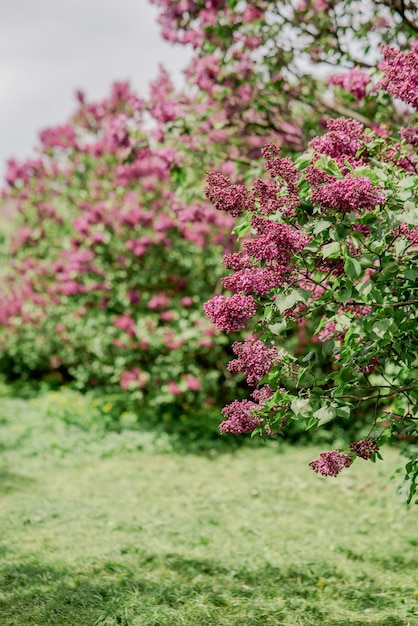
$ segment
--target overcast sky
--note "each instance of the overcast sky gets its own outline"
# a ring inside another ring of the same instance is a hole
[[[0,173],[3,173],[6,160],[11,157],[23,159],[31,155],[40,129],[66,122],[75,105],[74,93],[77,88],[83,89],[89,98],[97,99],[106,95],[112,82],[116,80],[129,80],[141,94],[146,94],[148,83],[156,76],[160,62],[175,75],[176,82],[181,82],[181,69],[185,66],[189,53],[180,46],[174,47],[162,40],[156,20],[156,9],[145,0],[0,0]]]

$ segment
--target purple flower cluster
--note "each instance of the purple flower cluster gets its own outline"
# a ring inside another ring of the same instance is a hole
[[[223,286],[230,291],[238,293],[244,292],[246,294],[255,294],[259,296],[266,296],[274,288],[283,285],[285,281],[284,273],[287,271],[285,267],[276,266],[273,268],[252,267],[244,270],[240,270],[235,273],[223,278],[221,281]]]
[[[385,44],[381,49],[384,60],[380,62],[378,68],[386,74],[384,78],[380,80],[376,87],[383,90],[409,104],[414,108],[418,110],[418,46],[414,45],[412,50],[403,52]]]
[[[325,476],[331,476],[336,477],[345,467],[349,467],[351,465],[352,459],[350,455],[346,453],[341,453],[336,450],[332,451],[326,452],[321,452],[318,459],[309,463],[309,465],[312,470]]]
[[[386,198],[384,192],[374,186],[368,177],[354,177],[346,176],[344,179],[334,180],[334,182],[312,189],[311,198],[313,204],[319,205],[326,211],[345,213],[352,211],[357,212],[362,209],[370,212],[376,205],[384,203]]]
[[[255,261],[261,261],[274,262],[283,266],[287,265],[294,254],[300,251],[309,243],[310,239],[305,233],[287,224],[275,222],[253,215],[251,223],[258,236],[251,241],[245,242],[243,247],[245,254],[253,257]]]
[[[418,147],[418,126],[413,126],[415,127],[408,127],[400,130],[400,134],[403,139],[409,144],[413,146]]]
[[[363,69],[352,68],[346,73],[338,75],[331,75],[328,80],[329,84],[341,86],[340,87],[344,90],[350,93],[358,100],[364,98],[366,94],[366,87],[371,81],[371,79],[367,72]]]
[[[309,144],[310,148],[322,154],[325,154],[333,158],[344,157],[348,157],[355,158],[357,153],[364,146],[364,126],[356,120],[344,118],[328,119],[327,126],[328,132],[324,135],[320,137],[315,137]]]
[[[244,328],[248,320],[252,318],[256,312],[256,307],[255,302],[252,296],[235,294],[230,297],[216,296],[204,304],[204,311],[207,317],[216,325],[219,330],[227,333]]]
[[[262,409],[267,400],[273,396],[273,391],[268,385],[264,385],[260,388],[255,390],[251,395],[256,401],[256,402],[245,399],[241,401],[236,400],[223,408],[222,415],[227,419],[220,424],[220,432],[224,434],[233,434],[238,435],[250,433],[263,423],[263,418],[254,415],[255,412]],[[271,434],[268,423],[263,426],[267,435]]]
[[[257,385],[260,381],[270,370],[272,365],[276,365],[279,361],[279,357],[276,346],[268,348],[262,341],[251,339],[244,342],[234,342],[232,346],[233,352],[239,357],[229,362],[228,366],[228,370],[234,373],[242,372],[246,377],[248,384],[253,386]]]
[[[222,415],[227,419],[221,423],[219,427],[222,434],[232,434],[237,435],[251,433],[263,422],[261,418],[254,417],[253,413],[261,406],[254,402],[245,399],[241,401],[236,400],[222,409]]]
[[[288,183],[295,184],[299,177],[297,169],[295,165],[289,157],[281,158],[280,155],[280,148],[274,144],[268,144],[261,149],[263,158],[265,159],[265,167],[272,177],[276,177],[281,178]]]
[[[269,144],[262,149],[262,154],[265,160],[265,166],[270,175],[274,180],[266,182],[260,179],[256,180],[253,185],[253,199],[258,201],[260,212],[263,215],[269,215],[278,211],[289,217],[294,217],[296,213],[296,209],[300,202],[298,190],[296,186],[299,175],[296,167],[290,158],[280,158],[280,148],[273,144]]]
[[[379,451],[379,447],[375,440],[368,438],[366,439],[351,443],[349,447],[352,452],[357,456],[366,460],[369,460],[373,455]]]
[[[252,211],[254,207],[250,192],[243,184],[231,184],[229,177],[219,173],[207,173],[207,186],[205,190],[205,194],[218,210],[229,212],[234,217],[240,216],[245,211]]]
[[[400,234],[410,241],[415,245],[418,245],[418,227],[410,227],[406,222],[402,222],[404,223],[401,223],[398,230],[399,234]]]

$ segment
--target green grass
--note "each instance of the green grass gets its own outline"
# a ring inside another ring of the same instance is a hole
[[[82,418],[83,408],[72,395],[65,414],[78,419],[64,419],[59,395],[55,395],[55,413],[46,400],[0,399],[0,626],[8,626],[346,626],[395,626],[415,623],[418,595],[416,552],[418,541],[415,510],[405,508],[388,477],[400,463],[393,451],[384,452],[385,462],[374,465],[360,460],[339,479],[324,480],[308,470],[307,462],[317,456],[318,448],[245,447],[233,452],[214,452],[205,456],[175,454],[166,439],[154,440],[151,434],[127,430],[112,434]]]

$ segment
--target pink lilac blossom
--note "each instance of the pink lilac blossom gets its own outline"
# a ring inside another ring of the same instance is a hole
[[[117,316],[113,323],[115,327],[125,332],[131,336],[135,336],[136,331],[135,328],[135,321],[128,314],[124,314],[126,315]]]
[[[227,333],[244,328],[249,320],[256,314],[256,305],[252,296],[235,294],[230,297],[216,296],[204,304],[203,308],[206,315],[217,327],[219,330]]]
[[[310,239],[305,233],[287,224],[274,222],[256,215],[253,215],[251,223],[256,232],[259,236],[252,241],[246,241],[244,244],[244,253],[252,257],[257,261],[265,260],[278,262],[279,264],[286,265],[295,253],[300,251],[309,243]]]
[[[268,384],[266,384],[261,387],[255,390],[251,393],[251,395],[258,403],[263,404],[274,395],[274,392]]]
[[[344,157],[350,157],[354,158],[359,150],[363,147],[365,139],[363,134],[364,126],[356,120],[344,118],[335,118],[327,121],[327,128],[329,132],[320,137],[316,137],[309,143],[309,147],[318,152],[329,156],[333,158]]]
[[[253,412],[261,407],[260,405],[249,400],[245,400],[239,401],[235,400],[230,404],[226,406],[222,409],[222,415],[227,419],[221,423],[219,427],[221,433],[239,435],[253,432],[262,422],[261,418],[254,417]]]
[[[418,126],[413,126],[415,127],[409,127],[401,129],[400,132],[401,137],[409,144],[415,147],[418,147]]]
[[[167,383],[167,387],[170,394],[174,396],[178,396],[182,394],[182,392],[180,388],[177,383],[173,381],[170,381]]]
[[[329,84],[341,86],[341,88],[350,93],[358,100],[364,98],[367,92],[366,87],[371,81],[369,74],[364,69],[352,68],[346,73],[338,75],[331,75],[328,80]]]
[[[232,345],[232,350],[238,358],[229,362],[227,367],[229,371],[235,373],[242,372],[246,378],[249,385],[253,386],[257,385],[260,381],[270,370],[273,365],[277,365],[279,361],[279,355],[276,347],[272,347],[268,348],[262,341],[251,339],[244,342],[234,342]]]
[[[167,307],[169,304],[169,299],[167,295],[163,292],[162,292],[151,297],[150,301],[148,303],[148,308],[151,309],[161,309]]]
[[[137,368],[132,369],[127,371],[123,371],[120,376],[120,387],[125,390],[136,388],[142,388],[146,385],[147,381],[147,375],[141,370]]]
[[[188,390],[191,391],[196,392],[200,390],[201,386],[201,382],[199,379],[192,375],[185,375],[181,378],[185,383]]]
[[[335,477],[345,468],[350,466],[352,461],[351,456],[346,453],[341,453],[336,450],[334,451],[324,452],[320,453],[319,459],[316,460],[309,463],[309,465],[312,470],[325,476],[331,476]]]
[[[145,236],[135,239],[131,239],[126,242],[126,248],[132,251],[135,256],[139,257],[143,256],[154,242],[150,236]]]
[[[253,200],[258,201],[259,207],[259,212],[263,215],[269,215],[279,211],[288,217],[294,217],[300,201],[296,186],[292,183],[286,184],[279,181],[264,181],[258,178],[253,185]]]
[[[379,451],[379,447],[376,441],[369,438],[351,443],[349,447],[351,451],[359,457],[365,460],[369,460],[373,455]]]
[[[227,269],[231,269],[237,271],[249,268],[253,265],[249,256],[240,252],[236,253],[228,253],[224,255],[223,259],[223,263]]]
[[[221,282],[224,288],[236,293],[254,294],[260,296],[266,296],[273,289],[284,284],[285,278],[286,267],[275,266],[274,268],[270,268],[252,267],[244,270],[240,270],[232,275],[222,278]]]
[[[234,217],[240,216],[245,211],[252,211],[254,208],[250,193],[244,185],[240,184],[232,184],[229,178],[219,173],[209,173],[207,176],[207,186],[205,190],[205,194],[218,210],[229,212]]]
[[[374,187],[370,179],[366,177],[353,177],[347,176],[343,179],[338,179],[333,182],[320,187],[314,188],[311,193],[311,200],[315,205],[319,205],[326,211],[345,213],[352,211],[358,212],[359,210],[372,211],[376,205],[383,204],[386,199],[385,193],[377,187]]]
[[[418,227],[410,227],[406,222],[402,222],[398,228],[398,232],[408,240],[415,245],[418,245]]]
[[[49,128],[44,130],[39,133],[40,140],[43,146],[47,148],[77,148],[77,141],[74,129],[70,124],[65,124],[67,125],[58,126],[54,128]]]
[[[409,104],[414,108],[418,110],[418,46],[414,45],[412,50],[403,52],[387,45],[383,45],[381,51],[383,55],[383,61],[379,62],[378,69],[386,74],[384,78],[380,80],[376,86],[376,89],[381,89]]]

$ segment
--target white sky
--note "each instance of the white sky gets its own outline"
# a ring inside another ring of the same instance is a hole
[[[75,105],[74,93],[77,88],[83,89],[90,100],[106,96],[113,81],[128,80],[142,94],[146,95],[148,83],[157,75],[158,63],[163,63],[178,83],[190,53],[181,46],[174,47],[162,40],[156,18],[157,10],[146,0],[0,0],[0,174],[3,173],[6,160],[11,157],[22,159],[31,156],[40,129],[66,122]]]

